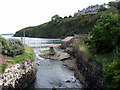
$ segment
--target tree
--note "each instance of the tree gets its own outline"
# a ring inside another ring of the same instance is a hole
[[[64,18],[67,18],[67,16],[64,16]]]
[[[111,7],[114,7],[118,9],[120,9],[120,1],[118,2],[110,2],[107,4]]]
[[[104,53],[113,51],[116,47],[117,45],[119,48],[120,44],[120,41],[119,43],[120,39],[120,15],[114,14],[102,14],[100,18],[97,22],[97,25],[95,25],[92,31],[91,33],[90,31],[91,37],[92,35],[91,42],[91,47],[95,53]]]
[[[51,19],[53,21],[58,20],[63,18],[58,15],[54,15]]]
[[[103,5],[101,5],[99,9],[99,11],[106,11],[108,9]]]
[[[116,60],[112,62],[107,64],[108,65],[103,66],[105,67],[104,78],[107,82],[108,83],[107,87],[110,88],[120,88],[120,83],[119,85],[120,81],[120,68],[119,70],[120,64],[120,57],[119,60]]]
[[[69,19],[70,18],[73,16],[69,15]]]

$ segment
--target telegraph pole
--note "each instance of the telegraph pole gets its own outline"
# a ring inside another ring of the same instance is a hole
[[[25,43],[25,31],[23,31],[24,41],[24,45]]]

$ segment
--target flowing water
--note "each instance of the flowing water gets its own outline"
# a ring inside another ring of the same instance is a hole
[[[34,50],[36,54],[36,63],[37,71],[37,75],[35,80],[29,88],[81,88],[82,86],[79,81],[79,80],[76,79],[74,75],[74,72],[72,71],[67,67],[63,65],[61,61],[55,60],[46,59],[42,58],[37,54],[39,54],[38,51],[41,50],[42,50],[42,48],[34,48]],[[47,49],[48,48],[43,48],[43,49]]]

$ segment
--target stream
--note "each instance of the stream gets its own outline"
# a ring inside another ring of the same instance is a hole
[[[31,89],[32,87],[32,89],[35,88],[81,88],[82,86],[83,85],[79,82],[80,81],[76,79],[74,75],[74,72],[72,71],[67,67],[63,65],[61,61],[55,60],[45,59],[39,56],[38,53],[39,55],[39,50],[49,49],[47,48],[33,48],[36,54],[36,63],[37,73],[35,81],[30,85],[31,86],[27,88]]]
[[[49,90],[49,88],[63,88],[61,89],[65,88],[65,89],[66,90],[66,88],[76,88],[75,90],[78,89],[82,88],[82,84],[75,78],[74,73],[73,71],[72,71],[67,67],[63,65],[61,61],[57,60],[55,60],[45,59],[39,56],[39,50],[43,50],[48,49],[50,48],[33,48],[34,51],[36,55],[36,65],[37,71],[36,78],[32,84],[31,82],[31,85],[26,89],[31,90],[37,89],[37,90],[45,88]],[[37,46],[35,47],[43,45],[44,47],[44,45],[59,44],[61,40],[62,39],[53,39],[39,38],[35,38],[25,37],[23,40],[24,43],[32,47],[33,46]],[[21,41],[21,37],[12,37],[12,35],[1,35],[7,39],[12,38],[20,39]]]

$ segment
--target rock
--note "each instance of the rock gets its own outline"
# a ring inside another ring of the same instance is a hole
[[[54,86],[52,89],[53,90],[57,90]]]
[[[66,80],[66,83],[70,83],[70,80]]]
[[[39,66],[41,64],[37,63],[35,63]]]
[[[2,74],[2,78],[0,80],[0,85],[2,85],[3,90],[6,88],[4,87],[9,88],[15,88],[19,87],[23,88],[27,86],[26,85],[30,84],[33,80],[35,77],[36,72],[35,67],[35,62],[31,60],[27,60],[25,61],[24,61],[20,63],[14,65],[6,69],[4,73]]]
[[[50,47],[48,55],[55,55],[55,51],[53,47]]]
[[[49,47],[51,48],[47,51],[49,52],[43,51],[44,52],[40,53],[39,57],[40,56],[44,58],[48,59],[61,60],[59,61],[65,60],[71,58],[70,54],[69,54],[65,52],[63,52],[65,51],[59,48],[57,48]]]
[[[71,82],[74,83],[77,81],[75,80],[73,81]]]
[[[60,52],[59,59],[61,61],[67,59],[69,59],[71,57],[68,53],[62,52],[61,54]]]

